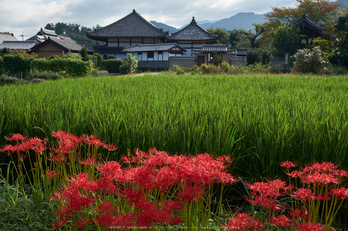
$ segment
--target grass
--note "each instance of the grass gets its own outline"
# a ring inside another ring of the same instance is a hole
[[[348,169],[347,146],[348,132],[348,77],[303,76],[295,75],[250,75],[228,76],[197,76],[162,74],[157,76],[147,75],[140,77],[114,77],[67,79],[36,84],[2,86],[0,92],[0,147],[7,142],[2,138],[16,132],[33,137],[49,138],[52,131],[63,130],[77,135],[94,134],[104,140],[120,147],[114,159],[134,148],[145,150],[153,147],[172,153],[211,153],[217,155],[229,155],[234,159],[230,171],[246,178],[258,180],[267,177],[278,177],[282,171],[278,164],[285,160],[306,163],[314,161],[331,161],[341,165],[344,169]],[[23,193],[18,185],[2,179],[0,186],[1,199],[0,204],[1,217],[13,219],[4,229],[26,230],[24,224],[30,224],[33,230],[40,228],[36,222],[49,214],[52,208],[47,202]],[[9,163],[9,158],[3,154],[0,158],[0,163]],[[344,221],[347,215],[344,211],[338,218]],[[234,197],[236,193],[232,191],[229,196]],[[344,208],[348,207],[346,202]]]
[[[146,75],[142,77],[114,77],[69,79],[35,85],[11,86],[3,86],[0,93],[0,138],[16,132],[31,136],[46,137],[52,131],[63,130],[77,135],[88,134],[95,134],[99,137],[120,147],[118,153],[126,153],[128,149],[138,148],[144,150],[154,147],[173,153],[211,153],[217,155],[229,154],[235,161],[232,167],[242,175],[261,178],[266,176],[273,177],[280,173],[279,161],[290,160],[304,163],[315,160],[336,162],[346,168],[348,167],[347,151],[348,125],[347,115],[348,77],[296,76],[289,75],[279,76],[266,75],[258,76],[178,76],[166,74],[156,76]]]

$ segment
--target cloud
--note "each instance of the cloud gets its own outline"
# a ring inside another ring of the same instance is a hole
[[[141,1],[137,0],[118,1],[112,0],[8,0],[1,0],[0,5],[0,31],[8,31],[16,34],[17,39],[20,32],[29,36],[33,35],[48,23],[55,23],[59,22],[70,23],[76,23],[82,26],[91,27],[98,25],[105,26],[114,22],[128,15],[134,9],[149,21],[153,20],[167,24],[178,28],[190,22],[193,15],[198,21],[205,20],[217,20],[230,17],[240,12],[252,12],[260,14],[271,11],[272,6],[278,6],[295,7],[296,0],[270,0],[266,3],[258,0],[236,0],[232,1],[220,0],[196,0],[192,1],[182,0],[169,0],[165,1],[161,0],[145,0]]]

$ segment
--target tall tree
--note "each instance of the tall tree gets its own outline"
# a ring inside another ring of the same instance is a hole
[[[229,41],[229,35],[226,31],[226,30],[221,28],[217,28],[215,29],[211,27],[212,28],[207,29],[207,31],[213,34],[218,35],[218,39],[220,44],[227,44]]]
[[[338,10],[341,4],[337,2],[332,2],[329,0],[297,0],[297,8],[276,7],[272,8],[272,12],[265,15],[268,20],[265,25],[271,29],[275,30],[280,26],[285,24],[288,25],[294,20],[300,17],[304,14],[306,14],[307,18],[314,22],[316,24],[323,27],[327,30],[332,31],[334,23],[334,20],[337,16]]]
[[[274,50],[273,54],[276,56],[284,57],[285,54],[288,53],[291,55],[295,54],[297,50],[300,38],[299,29],[294,29],[290,27],[286,26],[281,26],[275,30],[273,39],[272,43],[272,47]]]

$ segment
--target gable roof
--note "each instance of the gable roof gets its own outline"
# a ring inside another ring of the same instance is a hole
[[[306,33],[306,30],[308,33],[308,29],[313,31],[319,35],[321,35],[323,30],[325,29],[317,25],[313,22],[307,18],[305,14],[304,13],[301,17],[293,21],[290,25],[296,28],[300,28],[300,33]]]
[[[50,37],[59,37],[55,32],[54,30],[50,30],[41,28],[39,32],[35,35],[27,39],[28,40],[34,40],[39,42],[43,42],[44,41]]]
[[[50,43],[57,45],[63,49],[61,50],[67,51],[78,52],[84,47],[75,41],[71,40],[65,40],[58,37],[49,37],[48,39],[43,42],[36,45],[32,48],[35,53],[35,50]]]
[[[163,43],[161,44],[146,44],[138,45],[127,47],[123,49],[123,52],[138,52],[165,51],[176,51],[176,53],[181,53],[186,50],[184,49],[177,44],[175,43]]]
[[[167,40],[170,41],[198,41],[217,42],[218,40],[218,36],[211,33],[207,31],[197,24],[194,17],[193,18],[191,22],[191,23],[182,29],[168,36],[167,35]]]
[[[95,30],[91,32],[87,32],[86,35],[89,38],[97,40],[101,40],[104,38],[161,38],[165,38],[166,35],[168,35],[168,32],[164,32],[163,30],[158,28],[144,18],[133,9],[133,12],[121,19],[107,26]]]
[[[2,43],[4,41],[19,41],[14,37],[13,33],[5,32],[0,32],[0,43]]]
[[[7,48],[13,50],[29,50],[36,45],[36,42],[34,41],[3,41],[0,45],[0,49]]]

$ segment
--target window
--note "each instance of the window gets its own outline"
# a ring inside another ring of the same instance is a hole
[[[148,52],[147,55],[148,60],[149,58],[153,59],[154,57],[154,52]]]

